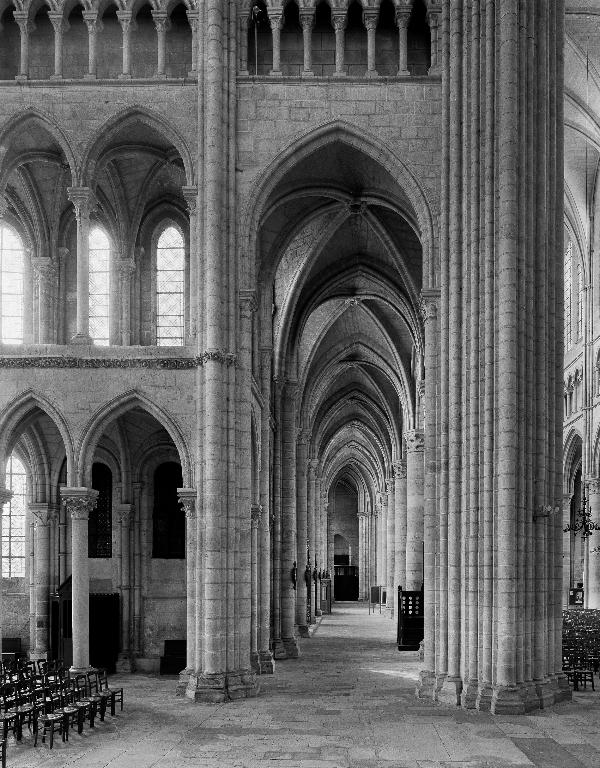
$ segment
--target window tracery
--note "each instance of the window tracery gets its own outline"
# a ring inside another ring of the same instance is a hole
[[[104,231],[98,227],[93,227],[89,235],[89,333],[95,344],[105,346],[109,344],[110,334],[110,242]]]
[[[27,484],[25,468],[20,460],[14,454],[9,457],[6,472],[6,486],[12,493],[12,497],[8,503],[4,504],[2,515],[2,577],[25,577],[25,519]]]
[[[184,297],[185,275],[185,252],[183,236],[177,228],[170,224],[163,228],[157,240],[156,251],[156,345],[161,346],[184,346]]]
[[[24,262],[24,249],[20,236],[12,229],[5,226],[0,226],[0,277],[1,339],[3,343],[12,344],[23,344]]]

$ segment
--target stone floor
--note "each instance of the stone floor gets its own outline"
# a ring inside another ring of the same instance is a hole
[[[498,768],[506,766],[535,766],[546,768],[600,768],[600,691],[576,693],[574,702],[528,716],[492,716],[417,700],[413,693],[419,665],[414,653],[400,655],[394,645],[394,623],[384,615],[368,615],[367,605],[337,603],[334,614],[325,618],[312,638],[302,641],[302,658],[278,663],[276,675],[261,678],[262,693],[258,698],[218,705],[195,704],[174,697],[175,679],[138,675],[112,679],[126,688],[125,711],[81,735],[72,734],[69,744],[57,743],[51,752],[45,744],[34,749],[30,736],[25,734],[22,744],[9,743],[8,768],[52,767],[93,768],[264,768],[449,768]]]

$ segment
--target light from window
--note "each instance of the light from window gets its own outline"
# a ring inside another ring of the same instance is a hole
[[[26,475],[24,466],[13,454],[9,459],[6,472],[6,487],[13,492],[11,500],[3,506],[2,519],[2,577],[23,577],[25,573],[25,520],[26,498]]]
[[[564,261],[564,332],[566,349],[570,349],[572,345],[572,325],[571,321],[572,305],[572,254],[573,248],[572,241],[569,239]]]
[[[583,312],[584,302],[583,271],[581,262],[578,262],[577,267],[578,300],[577,338],[582,338],[583,334]]]
[[[100,228],[93,228],[89,235],[89,330],[91,338],[95,344],[104,346],[109,344],[109,301],[110,269],[110,243],[105,233]]]
[[[185,257],[183,237],[175,227],[169,226],[163,230],[158,239],[156,255],[156,283],[157,287],[156,334],[156,343],[160,346],[183,346],[184,342],[184,269]]]
[[[23,344],[23,288],[24,254],[22,242],[19,236],[12,229],[2,226],[0,230],[0,295],[1,317],[1,339],[3,343],[12,344]]]

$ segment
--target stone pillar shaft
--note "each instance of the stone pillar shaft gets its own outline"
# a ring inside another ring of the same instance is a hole
[[[378,16],[377,10],[375,13],[364,13],[364,21],[367,31],[367,67],[366,76],[371,78],[379,76],[376,70],[376,31]]]
[[[387,607],[391,609],[391,615],[393,615],[394,607],[394,580],[395,546],[395,487],[394,478],[389,478],[387,485],[387,510],[386,533],[386,569]]]
[[[307,453],[308,449],[306,437],[301,434],[298,440],[296,457],[297,465],[297,483],[296,487],[297,495],[296,509],[297,513],[297,553],[298,583],[296,593],[296,622],[300,636],[307,636],[309,621],[307,615],[307,593],[304,575],[307,561],[308,523],[307,496],[307,476],[308,462]]]
[[[424,444],[422,431],[413,430],[405,434],[407,446],[406,460],[407,516],[406,543],[406,591],[420,590],[423,583],[423,543],[424,531],[423,508],[424,482]]]
[[[29,76],[29,40],[30,34],[35,28],[34,23],[28,19],[28,11],[14,11],[14,18],[20,29],[20,62],[18,79],[27,79]]]
[[[398,10],[396,12],[396,20],[398,27],[399,53],[399,61],[398,76],[408,76],[410,73],[408,69],[407,60],[408,43],[407,42],[407,30],[410,18],[410,12]]]
[[[98,32],[102,30],[103,26],[96,11],[84,11],[83,16],[88,32],[88,72],[85,79],[95,79],[97,72],[97,40]]]
[[[300,13],[300,20],[303,32],[303,68],[302,77],[310,77],[314,76],[314,72],[312,70],[312,30],[314,23],[314,11]]]
[[[271,25],[272,35],[272,69],[270,73],[271,76],[278,76],[282,74],[281,69],[281,64],[280,60],[281,56],[281,30],[283,23],[283,15],[278,13],[270,12],[269,16]]]
[[[595,532],[587,539],[588,555],[589,559],[588,564],[588,583],[584,584],[585,590],[585,596],[587,608],[594,609],[600,609],[600,553],[589,551],[596,547],[600,538],[600,534]],[[588,504],[588,508],[591,513],[593,522],[600,525],[600,479],[596,478],[591,478],[587,480],[588,493],[587,491]]]
[[[46,502],[42,504],[30,504],[29,507],[34,519],[34,594],[35,604],[34,609],[35,617],[34,636],[35,640],[33,648],[35,658],[47,658],[49,634],[49,602],[50,580],[50,544],[51,524],[55,516]]]
[[[407,520],[406,461],[398,461],[395,465],[395,507],[394,511],[395,517],[394,537],[395,549],[393,588],[394,611],[397,616],[398,604],[398,585],[406,590],[406,540]]]
[[[345,12],[341,14],[332,14],[332,20],[335,32],[335,43],[336,47],[335,52],[335,68],[334,77],[343,77],[346,75],[344,58],[345,50],[345,31],[347,19],[346,18],[346,14]]]
[[[281,468],[282,475],[281,490],[282,527],[281,536],[281,629],[282,639],[288,656],[297,656],[298,652],[295,634],[296,612],[296,602],[298,598],[298,590],[302,589],[304,564],[298,561],[297,530],[297,509],[296,470],[297,466],[295,425],[297,384],[287,383],[284,390],[280,427],[282,434],[282,445]],[[295,561],[297,570],[297,582],[295,591],[291,579],[291,571]]]
[[[77,227],[77,317],[76,334],[72,341],[87,344],[91,342],[89,331],[89,241],[90,215],[93,204],[92,190],[87,187],[70,187],[68,191],[68,196],[75,208]]]
[[[67,27],[65,22],[61,13],[54,13],[50,12],[48,16],[53,27],[54,31],[54,74],[51,79],[62,79],[63,69],[63,34]]]
[[[130,66],[131,37],[131,32],[134,25],[131,12],[127,11],[117,11],[117,16],[122,28],[122,72],[119,77],[122,79],[128,79],[131,77]]]
[[[165,76],[166,50],[166,34],[169,24],[169,20],[166,12],[153,10],[152,13],[157,35],[157,76],[160,78]]]
[[[72,627],[73,661],[71,670],[74,674],[89,670],[89,586],[88,533],[88,522],[90,513],[95,507],[99,492],[83,487],[64,487],[61,493],[61,497],[67,508],[67,513],[71,515],[71,532],[72,546],[71,551],[72,573]]]

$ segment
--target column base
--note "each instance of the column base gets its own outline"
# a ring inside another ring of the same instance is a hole
[[[254,675],[248,670],[241,670],[236,672],[225,673],[199,674],[194,673],[190,674],[185,696],[191,700],[209,703],[222,703],[227,701],[257,696],[260,690]]]
[[[572,700],[572,690],[568,679],[564,673],[559,673],[555,675],[557,686],[555,693],[555,703]]]
[[[408,70],[398,70],[397,75],[399,77],[409,77],[410,75],[410,71]]]
[[[52,81],[62,81],[63,79],[63,75],[59,74],[52,74],[49,79]]]
[[[261,674],[274,674],[275,667],[275,663],[273,655],[270,650],[259,651],[259,658],[260,668]]]
[[[460,706],[461,702],[461,697],[463,686],[462,678],[446,676],[442,684],[437,690],[436,699],[437,701],[455,706]]]
[[[375,70],[367,70],[366,74],[365,72],[365,77],[368,79],[372,79],[377,78],[379,77],[378,72]]]
[[[430,670],[421,670],[419,674],[419,680],[416,687],[415,692],[417,698],[433,700],[435,698],[436,686],[436,680],[435,673]]]
[[[92,672],[96,671],[94,667],[90,666],[84,667],[76,667],[72,666],[69,670],[69,673],[71,677],[78,675],[84,675],[88,673],[88,672]]]
[[[176,696],[181,697],[185,696],[188,685],[189,685],[190,677],[193,673],[193,668],[187,667],[179,673],[179,677],[178,681],[176,685]]]
[[[299,646],[295,637],[290,638],[282,638],[282,641],[285,648],[287,658],[298,658],[300,654]]]
[[[468,709],[474,709],[476,708],[479,689],[478,679],[470,679],[462,690],[460,697],[460,703],[463,708]]]
[[[29,75],[21,74],[15,76],[15,80],[18,82],[25,82],[29,80]]]
[[[322,616],[322,610],[320,609],[315,609],[315,617],[318,617]]]
[[[488,712],[491,710],[491,706],[493,690],[491,684],[487,683],[480,683],[479,684],[476,702],[476,710],[484,712]]]
[[[118,657],[116,665],[116,671],[119,673],[129,673],[133,672],[135,667],[134,662],[132,658],[129,653],[121,653]]]
[[[431,67],[428,71],[428,75],[431,76],[438,76],[442,73],[440,68],[436,66],[437,67]]]
[[[97,75],[95,73],[91,73],[87,72],[89,73],[84,74],[84,80],[95,80],[97,79]]]
[[[260,663],[259,656],[258,652],[251,652],[250,657],[250,661],[252,672],[256,674],[261,674],[261,668]]]
[[[118,75],[118,79],[121,80],[131,80],[132,78],[131,74],[122,73]]]
[[[310,636],[309,633],[309,626],[304,624],[299,624],[296,626],[297,634],[298,636],[302,638],[306,638]]]
[[[313,78],[315,77],[315,73],[312,71],[303,71],[301,75],[302,78]]]
[[[272,647],[272,652],[274,660],[283,660],[287,658],[287,651],[284,642],[279,638],[273,640]]]
[[[271,70],[268,74],[272,77],[282,77],[283,75],[282,71],[280,70]]]
[[[334,72],[332,76],[335,78],[343,78],[347,77],[347,76],[346,72]]]
[[[524,714],[526,710],[524,696],[525,693],[522,686],[513,686],[497,685],[493,687],[493,690],[490,710],[492,714]]]
[[[161,80],[167,79],[167,77],[166,73],[156,73],[157,74],[153,77],[156,79]]]
[[[555,692],[553,689],[552,682],[548,677],[543,680],[525,684],[525,704],[527,712],[538,708],[546,709],[555,703]]]
[[[76,333],[71,339],[70,343],[77,345],[91,345],[93,342],[90,336],[82,334]]]

